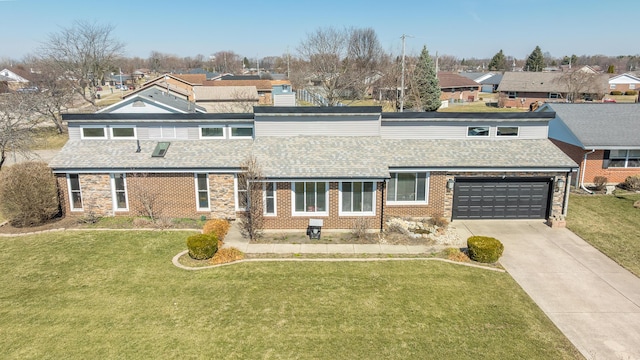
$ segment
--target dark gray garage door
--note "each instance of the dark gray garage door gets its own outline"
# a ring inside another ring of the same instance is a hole
[[[456,178],[454,189],[453,209],[452,218],[457,219],[539,219],[547,217],[551,190],[549,178],[519,178],[513,179],[491,178]]]

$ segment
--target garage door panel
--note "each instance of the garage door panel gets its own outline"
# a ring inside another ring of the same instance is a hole
[[[505,180],[501,178],[483,178],[481,179],[457,179],[454,187],[453,214],[453,219],[524,219],[545,218],[547,214],[550,195],[550,179],[531,179]]]

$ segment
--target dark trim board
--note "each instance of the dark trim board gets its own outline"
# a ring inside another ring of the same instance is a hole
[[[551,178],[547,177],[530,178],[456,178],[454,187],[452,217],[454,219],[546,219],[549,214],[553,188]]]

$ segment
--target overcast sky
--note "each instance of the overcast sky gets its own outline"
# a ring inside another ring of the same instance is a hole
[[[460,58],[489,58],[502,49],[506,55],[522,59],[529,55],[536,45],[556,58],[566,55],[639,55],[637,17],[640,13],[640,0],[601,1],[589,0],[509,0],[454,0],[438,1],[416,0],[391,1],[279,0],[262,1],[246,0],[177,1],[163,0],[116,0],[100,1],[84,0],[0,0],[2,35],[0,58],[22,59],[25,55],[34,53],[47,36],[63,27],[70,27],[75,19],[115,25],[114,36],[126,44],[126,56],[147,58],[152,50],[182,56],[209,55],[219,51],[230,50],[249,58],[295,54],[297,46],[309,32],[326,27],[342,27],[374,28],[384,49],[395,54],[401,54],[401,34],[407,34],[406,48],[407,54],[418,54],[424,44],[432,54],[450,55]]]

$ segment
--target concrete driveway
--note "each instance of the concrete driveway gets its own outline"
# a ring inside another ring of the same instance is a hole
[[[587,359],[640,359],[640,279],[614,262],[567,229],[551,229],[541,221],[500,221],[490,220],[464,221],[456,220],[453,224],[463,238],[473,235],[493,236],[503,242],[505,250],[500,262],[509,273]]]

